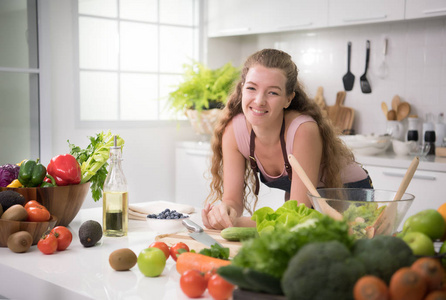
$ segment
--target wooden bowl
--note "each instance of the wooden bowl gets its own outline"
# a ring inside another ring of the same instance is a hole
[[[26,231],[30,233],[33,238],[32,245],[36,245],[44,233],[54,228],[57,222],[57,217],[52,215],[49,221],[45,222],[38,222],[16,221],[0,219],[0,247],[7,247],[7,241],[9,236],[14,233],[20,231]]]
[[[87,183],[76,185],[61,186],[40,188],[41,187],[31,188],[0,188],[3,191],[8,189],[13,190],[23,195],[27,202],[31,200],[36,200],[48,209],[51,215],[54,215],[57,219],[55,226],[68,226],[78,213],[84,201],[89,190],[90,184],[88,181]]]

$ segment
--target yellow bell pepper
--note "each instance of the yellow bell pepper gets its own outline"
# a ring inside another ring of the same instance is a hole
[[[12,188],[19,188],[23,186],[21,182],[17,179],[13,180],[7,187]]]

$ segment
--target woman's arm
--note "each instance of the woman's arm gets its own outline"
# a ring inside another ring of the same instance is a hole
[[[223,165],[223,198],[221,204],[206,206],[202,213],[203,224],[208,228],[221,229],[233,226],[243,226],[241,225],[247,223],[239,218],[243,215],[243,193],[244,185],[245,163],[245,159],[241,153],[239,152],[233,128],[232,121],[227,126],[223,134],[222,141]]]
[[[315,187],[317,187],[319,180],[319,173],[322,154],[322,149],[323,145],[318,126],[316,122],[305,122],[299,126],[295,134],[293,146],[293,154]],[[307,195],[307,189],[297,174],[293,169],[292,182],[290,196],[290,200],[296,200],[300,203],[304,203],[307,207],[312,207]]]

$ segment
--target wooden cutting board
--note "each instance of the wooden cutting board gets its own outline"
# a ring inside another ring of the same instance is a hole
[[[170,247],[176,243],[181,242],[187,244],[191,251],[192,249],[198,252],[204,248],[210,248],[205,245],[197,241],[190,237],[187,231],[181,232],[171,234],[167,234],[159,235],[155,237],[155,241],[161,241],[166,243]],[[220,234],[221,230],[213,230],[205,229],[203,230],[223,246],[229,248],[230,252],[230,257],[234,257],[238,252],[243,243],[239,242],[228,241],[222,238]]]
[[[347,107],[343,105],[346,95],[345,91],[341,91],[337,93],[336,101],[335,105],[327,107],[328,117],[337,129],[339,134],[343,132],[347,134],[351,132],[354,119],[354,115],[355,113],[354,109]]]

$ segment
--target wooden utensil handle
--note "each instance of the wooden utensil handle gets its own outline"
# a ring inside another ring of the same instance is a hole
[[[398,190],[394,198],[394,200],[401,200],[401,199],[414,175],[419,163],[419,158],[417,155],[412,161],[408,169],[405,174]]]
[[[310,192],[312,194],[316,196],[320,197],[320,195],[315,188],[313,184],[306,174],[305,172],[294,156],[291,153],[288,157],[293,169],[295,169],[296,172],[306,187]]]

